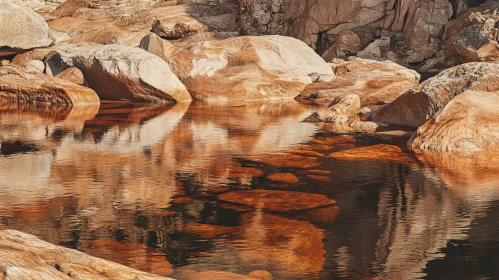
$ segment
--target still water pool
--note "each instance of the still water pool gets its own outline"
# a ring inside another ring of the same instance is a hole
[[[293,101],[272,103],[249,103],[243,106],[217,106],[181,104],[167,107],[115,102],[103,103],[100,107],[76,108],[38,108],[0,105],[0,229],[17,229],[52,243],[80,250],[89,254],[142,270],[179,279],[187,279],[192,271],[217,270],[245,274],[255,270],[266,270],[276,279],[499,279],[499,156],[486,154],[464,157],[431,154],[415,156],[403,148],[409,134],[402,132],[383,132],[372,134],[336,135],[317,125],[300,122],[316,108]]]

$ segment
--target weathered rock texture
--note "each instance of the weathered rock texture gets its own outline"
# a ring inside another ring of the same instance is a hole
[[[390,103],[408,90],[419,85],[420,76],[416,71],[410,70],[398,64],[388,61],[383,62],[358,58],[355,58],[349,61],[338,60],[338,64],[330,64],[338,78],[328,83],[318,83],[309,85],[296,99],[306,99],[335,98],[347,94],[358,94],[362,104],[367,104]]]
[[[281,34],[295,37],[303,41],[313,48],[327,60],[340,56],[356,55],[360,57],[375,59],[388,59],[405,65],[419,63],[431,58],[444,65],[451,65],[456,62],[446,60],[445,55],[441,50],[445,38],[444,33],[450,20],[464,14],[471,7],[483,4],[486,0],[422,0],[418,1],[406,0],[363,0],[353,1],[331,0],[313,0],[309,1],[293,0],[250,0],[239,2],[241,14],[240,19],[240,25],[244,34]],[[474,30],[484,30],[494,41],[493,34],[480,22]],[[491,26],[489,21],[485,26]],[[488,0],[491,4],[496,1]],[[493,14],[494,8],[489,9]]]
[[[499,60],[499,4],[497,1],[490,1],[485,5],[471,9],[456,19],[447,24],[445,37],[446,41],[446,50],[449,56],[457,58],[461,62],[494,61]]]
[[[432,151],[475,152],[489,151],[499,149],[499,92],[466,91],[453,98],[447,105],[430,120],[420,127],[418,129],[413,139],[410,140],[408,146],[415,150]]]
[[[191,100],[189,93],[171,70],[168,64],[158,57],[138,48],[132,48],[121,45],[103,45],[84,43],[78,45],[64,44],[57,46],[45,59],[47,67],[46,74],[57,75],[71,66],[81,70],[90,88],[96,91],[101,99],[139,101],[172,103]]]
[[[338,97],[329,105],[327,109],[321,110],[313,114],[306,119],[307,122],[334,122],[340,119],[347,119],[351,116],[356,114],[360,108],[360,99],[358,95],[354,94],[345,94],[345,95]]]
[[[149,35],[141,42],[141,47],[161,57],[167,61],[195,99],[210,102],[217,102],[241,100],[264,100],[294,98],[304,89],[306,85],[318,81],[331,81],[335,76],[328,64],[310,48],[302,42],[293,38],[280,36],[248,36],[216,41],[209,41],[198,43],[186,48],[178,49],[154,35]]]
[[[482,62],[483,63],[471,63],[465,64],[449,69],[430,79],[422,83],[419,87],[410,90],[398,98],[393,102],[379,109],[371,114],[371,119],[376,122],[413,127],[419,127],[441,110],[456,96],[463,92],[472,90],[475,91],[494,92],[499,90],[499,64]]]
[[[166,280],[171,278],[161,277],[136,270],[114,263],[93,257],[77,251],[57,246],[43,241],[31,235],[16,231],[10,230],[0,231],[0,273],[5,280],[12,279],[101,279],[152,279],[162,279]]]
[[[31,49],[50,46],[54,41],[47,24],[43,18],[32,10],[18,6],[9,1],[0,1],[0,56],[7,55]]]
[[[51,77],[38,73],[27,73],[23,70],[17,67],[11,66],[0,67],[0,100],[12,101],[26,103],[47,103],[58,104],[75,105],[98,104],[100,101],[96,93],[91,89],[74,84],[57,78]]]

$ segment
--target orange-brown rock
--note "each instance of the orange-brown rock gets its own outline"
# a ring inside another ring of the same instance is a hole
[[[184,269],[179,272],[176,276],[178,280],[206,280],[210,279],[229,280],[271,280],[273,279],[270,273],[267,272],[253,271],[250,274],[246,275],[223,271],[215,270],[209,270],[198,272],[197,271]]]
[[[379,61],[356,58],[355,59],[337,64],[332,64],[338,77],[334,80],[326,83],[318,83],[309,85],[305,89],[297,98],[300,99],[319,99],[324,98],[331,99],[348,94],[355,94],[359,96],[362,104],[390,103],[411,88],[418,86],[420,77],[418,73],[390,61]]]
[[[152,33],[141,42],[141,47],[161,57],[167,61],[195,99],[210,102],[219,102],[253,100],[289,99],[297,96],[307,85],[317,81],[330,81],[335,78],[332,70],[315,52],[302,42],[293,38],[278,36],[249,36],[233,38],[222,40],[201,42],[187,48],[179,49],[172,49],[168,42],[158,40]],[[158,43],[162,46],[154,46]],[[162,50],[167,50],[165,54]]]
[[[333,222],[336,218],[340,212],[340,208],[335,205],[333,206],[321,207],[316,209],[308,210],[301,213],[295,214],[293,214],[292,218],[301,220],[321,223],[324,222]]]
[[[356,148],[332,153],[328,156],[338,159],[345,160],[362,160],[373,161],[392,162],[406,164],[415,162],[415,158],[409,154],[403,152],[401,148],[397,146],[382,144],[370,146]]]
[[[281,183],[291,184],[295,184],[299,182],[299,180],[294,174],[290,173],[276,173],[268,176],[266,177],[270,180],[274,182]]]
[[[264,157],[256,157],[253,159],[257,162],[266,164],[271,165],[277,167],[288,167],[301,168],[306,169],[316,167],[320,165],[314,157],[308,157],[300,155],[294,154],[275,154]]]
[[[478,91],[491,92],[499,90],[499,64],[482,62],[463,64],[458,66],[444,71],[438,75],[424,82],[418,87],[408,91],[393,102],[381,108],[370,115],[370,119],[376,122],[413,127],[419,127],[431,118],[442,109],[457,95],[469,90]]]
[[[99,104],[100,100],[96,93],[91,89],[84,87],[56,78],[47,76],[42,74],[32,73],[26,73],[22,68],[11,66],[0,67],[0,100],[27,103],[45,103],[71,105],[77,106],[91,104]]]
[[[98,239],[87,241],[85,240],[80,242],[79,249],[90,255],[118,263],[136,269],[146,272],[162,276],[170,276],[173,272],[173,266],[167,260],[165,255],[145,245],[139,243],[123,241],[122,242],[111,239]]]
[[[230,227],[207,224],[204,224],[190,223],[182,226],[182,232],[190,234],[198,235],[198,236],[209,239],[212,239],[218,236],[223,235],[229,234],[234,231],[234,228]]]
[[[299,221],[263,212],[254,212],[250,213],[246,213],[240,218],[241,225],[235,236],[251,245],[252,250],[233,248],[237,255],[249,265],[256,264],[261,267],[274,267],[273,276],[280,279],[288,279],[295,277],[306,279],[317,277],[324,264],[325,258],[325,253],[323,240],[324,236],[324,232],[310,223],[305,221]]]
[[[69,82],[80,85],[84,86],[88,84],[87,83],[83,74],[78,68],[74,67],[70,67],[58,74],[56,77]]]
[[[96,258],[74,250],[61,247],[45,242],[31,235],[12,230],[0,231],[0,260],[1,258],[0,270],[4,279],[68,279],[68,275],[76,279],[148,279],[166,280],[171,278],[163,277],[136,270],[122,265]]]
[[[408,141],[408,146],[414,150],[433,151],[474,152],[480,152],[488,150],[499,150],[499,122],[497,121],[499,117],[499,92],[492,92],[466,91],[453,98],[448,104],[431,119],[419,128],[414,136]]]
[[[243,205],[265,210],[267,211],[282,212],[294,211],[311,209],[336,203],[337,202],[323,195],[291,191],[269,190],[244,190],[242,191],[234,191],[217,196],[220,201]]]

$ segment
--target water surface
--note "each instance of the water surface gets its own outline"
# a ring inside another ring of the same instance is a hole
[[[182,278],[182,271],[220,270],[246,274],[253,270],[266,270],[279,279],[499,279],[499,157],[492,155],[465,157],[431,154],[416,156],[403,150],[407,135],[403,133],[390,133],[337,135],[318,125],[300,122],[316,108],[293,101],[264,103],[250,103],[240,106],[217,106],[180,104],[175,106],[160,106],[115,102],[104,103],[99,107],[73,108],[0,105],[0,229],[14,229],[35,235],[47,241],[153,273]],[[267,199],[256,197],[252,206],[242,201],[225,201],[222,197],[243,190],[274,190],[306,193],[283,195],[287,206],[279,208],[279,198]],[[299,205],[322,204],[316,209],[293,209]],[[305,194],[320,194],[312,200]]]

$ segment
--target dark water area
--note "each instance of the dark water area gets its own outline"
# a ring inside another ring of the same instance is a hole
[[[16,229],[34,235],[46,241],[71,248],[142,270],[179,279],[188,279],[183,272],[217,270],[246,274],[254,270],[267,270],[276,279],[499,279],[499,156],[490,154],[463,157],[437,154],[415,155],[403,149],[408,136],[402,132],[337,135],[318,125],[300,122],[317,108],[293,101],[264,103],[249,103],[244,106],[219,106],[179,104],[175,106],[156,106],[116,102],[103,103],[100,107],[68,108],[40,108],[0,105],[0,229]]]

